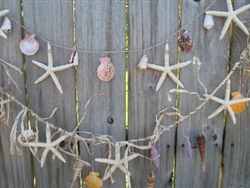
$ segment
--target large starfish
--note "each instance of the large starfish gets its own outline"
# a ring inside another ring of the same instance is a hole
[[[225,109],[227,109],[228,112],[231,117],[232,120],[234,124],[236,124],[236,120],[235,115],[231,107],[231,105],[232,105],[244,102],[250,101],[250,98],[246,98],[230,100],[230,80],[228,80],[227,83],[225,95],[225,99],[224,100],[214,96],[209,96],[208,94],[208,99],[212,99],[212,100],[221,104],[222,105],[207,118],[210,119],[214,117],[219,114],[219,113]]]
[[[47,71],[39,78],[35,81],[35,84],[37,84],[43,81],[44,80],[49,76],[52,78],[56,86],[61,94],[63,93],[63,91],[57,77],[56,78],[55,72],[61,71],[67,69],[71,67],[79,65],[78,64],[78,62],[76,60],[74,63],[63,65],[57,67],[53,67],[53,61],[51,45],[48,42],[47,46],[48,50],[48,66],[44,65],[44,64],[34,60],[31,62],[33,63],[39,67]]]
[[[227,17],[227,19],[225,23],[220,36],[220,41],[224,37],[229,27],[232,20],[239,26],[242,30],[243,31],[248,35],[249,35],[249,31],[248,30],[245,26],[237,17],[237,15],[249,9],[250,9],[250,4],[248,5],[246,5],[236,10],[233,10],[233,8],[231,0],[226,0],[227,4],[228,12],[220,11],[206,11],[206,14],[216,16],[223,17]]]
[[[6,9],[7,10],[4,10],[0,11],[0,17],[4,16],[5,15],[10,11]],[[7,38],[7,36],[0,28],[0,36],[4,38]]]
[[[169,63],[169,46],[170,45],[166,44],[165,49],[165,54],[164,59],[165,65],[163,66],[147,63],[147,61],[142,62],[143,58],[140,62],[138,66],[139,68],[140,66],[144,67],[144,71],[147,67],[148,68],[160,71],[162,72],[161,76],[158,82],[156,87],[156,91],[158,91],[162,85],[167,75],[178,85],[183,88],[184,88],[183,84],[180,81],[172,72],[174,70],[176,70],[184,67],[190,64],[192,62],[190,61],[185,62],[170,66]]]

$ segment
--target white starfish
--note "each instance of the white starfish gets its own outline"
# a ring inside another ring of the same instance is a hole
[[[55,72],[61,71],[78,65],[78,63],[77,61],[73,63],[60,66],[56,67],[53,67],[53,61],[51,45],[48,43],[47,42],[48,52],[48,66],[44,65],[44,64],[34,60],[32,60],[32,64],[33,63],[39,67],[47,71],[39,78],[35,81],[35,84],[37,84],[43,81],[44,80],[49,76],[52,78],[56,86],[61,94],[63,93],[63,91],[57,77],[56,78]]]
[[[10,11],[6,9],[7,10],[4,10],[0,11],[0,17],[4,16],[5,15]],[[7,37],[7,36],[0,28],[0,36],[6,39]]]
[[[138,67],[140,66],[144,67],[144,71],[147,67],[148,68],[160,71],[162,72],[162,74],[158,82],[156,87],[156,91],[158,91],[162,85],[167,75],[178,85],[183,88],[184,88],[183,84],[180,81],[172,72],[174,70],[182,68],[190,64],[192,62],[190,61],[185,62],[170,66],[169,63],[169,46],[170,45],[166,44],[165,49],[165,54],[164,59],[165,65],[163,66],[152,64],[147,63],[147,61],[142,61],[143,59],[141,61],[138,66]]]
[[[232,20],[236,23],[239,27],[240,28],[248,35],[249,35],[249,31],[248,30],[245,26],[237,17],[237,15],[249,9],[250,9],[250,4],[244,6],[236,10],[233,10],[233,8],[231,0],[226,0],[227,4],[228,12],[220,11],[206,11],[206,14],[216,16],[223,17],[227,17],[227,19],[225,23],[220,36],[220,40],[224,37],[229,27]]]
[[[210,119],[214,117],[219,114],[219,113],[225,109],[228,111],[234,124],[236,124],[236,120],[235,115],[231,107],[231,105],[244,102],[250,101],[250,98],[246,98],[230,100],[230,80],[228,80],[227,83],[225,95],[225,99],[223,100],[217,97],[213,96],[208,96],[207,95],[208,99],[212,99],[212,100],[221,104],[222,104],[221,106],[208,117],[208,119]]]

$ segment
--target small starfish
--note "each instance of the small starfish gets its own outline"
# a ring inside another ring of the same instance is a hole
[[[6,9],[7,10],[4,10],[0,11],[0,17],[4,16],[5,15],[10,11]],[[6,39],[7,37],[7,36],[0,28],[0,36]]]
[[[250,4],[248,5],[246,5],[236,10],[233,10],[233,8],[231,0],[226,0],[227,4],[228,12],[220,11],[206,11],[206,14],[216,16],[223,17],[227,17],[227,19],[225,23],[220,36],[220,41],[224,37],[229,27],[232,20],[248,35],[249,35],[249,31],[248,30],[245,26],[237,17],[237,15],[249,9],[250,9]]]
[[[56,86],[61,94],[63,93],[63,91],[57,77],[56,78],[55,72],[61,71],[67,69],[71,67],[79,65],[77,61],[73,63],[56,67],[53,67],[53,61],[51,45],[49,43],[47,44],[48,50],[48,66],[44,65],[44,64],[34,60],[31,62],[33,63],[39,67],[47,71],[39,78],[35,81],[35,84],[37,84],[41,82],[47,78],[49,75],[52,78]]]
[[[231,105],[244,102],[250,101],[250,98],[244,98],[240,99],[230,100],[230,80],[228,80],[227,83],[225,95],[225,99],[223,100],[219,98],[214,96],[209,96],[208,94],[208,99],[212,99],[212,100],[221,104],[222,104],[221,106],[208,117],[208,119],[210,119],[214,117],[219,114],[219,113],[225,109],[228,111],[234,124],[236,124],[236,120],[235,115],[231,107]]]

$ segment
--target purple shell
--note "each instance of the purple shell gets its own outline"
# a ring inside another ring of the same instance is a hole
[[[192,157],[192,150],[190,142],[188,137],[184,136],[185,137],[184,144],[186,152],[187,155],[190,160]]]
[[[159,165],[159,161],[160,163],[159,158],[159,156],[156,146],[152,146],[151,149],[151,159],[155,159],[153,161],[154,164],[158,169]]]

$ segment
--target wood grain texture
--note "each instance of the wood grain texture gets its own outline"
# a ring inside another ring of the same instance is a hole
[[[80,60],[80,64],[77,71],[79,102],[79,115],[81,119],[84,112],[84,107],[90,96],[97,93],[103,93],[104,96],[93,99],[89,105],[86,116],[79,129],[81,131],[87,131],[96,134],[110,135],[116,140],[125,140],[125,53],[107,54],[92,54],[80,53],[79,56]],[[114,51],[125,50],[125,0],[116,1],[108,0],[103,1],[95,0],[90,0],[84,1],[80,0],[76,0],[76,39],[77,49],[82,50],[105,51],[116,50]],[[111,61],[115,68],[115,74],[112,80],[108,82],[104,82],[98,79],[97,74],[97,67],[100,65],[99,58],[107,56],[111,58]],[[90,151],[94,153],[89,155],[84,144],[80,144],[81,158],[88,161],[91,165],[95,158],[107,158],[107,147],[104,145],[94,146],[90,142]],[[115,183],[111,184],[110,179],[104,182],[104,187],[125,187],[125,176],[118,168],[114,174]],[[107,165],[95,162],[93,166],[93,170],[100,173],[102,178],[103,176]],[[84,179],[92,169],[86,167],[82,175]],[[107,120],[110,116],[113,120],[113,124],[109,124]]]
[[[31,109],[37,113],[42,117],[48,117],[54,108],[58,107],[56,114],[48,121],[57,126],[67,130],[72,131],[76,125],[75,95],[74,72],[74,68],[67,69],[60,72],[56,72],[56,74],[64,92],[63,94],[60,94],[50,76],[40,83],[35,85],[34,83],[45,71],[32,63],[33,59],[48,65],[47,48],[47,43],[38,38],[40,45],[40,49],[36,55],[29,57],[25,56],[27,65],[28,95],[28,101]],[[36,1],[23,0],[24,20],[24,25],[38,35],[39,35],[54,43],[71,48],[73,47],[73,2],[70,0],[42,1],[34,0]],[[35,157],[34,160],[34,174],[36,178],[36,187],[70,187],[72,176],[73,178],[73,169],[74,159],[65,155],[66,164],[62,163],[59,159],[52,160],[52,155],[50,152],[42,169],[40,164]],[[54,64],[55,66],[68,64],[71,53],[71,51],[57,48],[52,45],[52,49]],[[39,124],[40,133],[39,136],[40,141],[45,141],[45,125]],[[39,149],[38,157],[40,160],[43,149]],[[32,126],[34,126],[34,121],[32,121]],[[23,33],[26,34],[27,30]]]
[[[195,188],[202,187],[204,188],[217,187],[219,173],[221,152],[223,139],[223,129],[224,125],[223,120],[223,113],[222,113],[208,121],[207,117],[221,105],[213,101],[209,101],[206,106],[197,113],[191,116],[191,118],[179,123],[177,134],[175,187],[191,187]],[[220,33],[225,20],[214,16],[215,25],[212,29],[208,31],[203,28],[203,21],[205,14],[191,24],[186,27],[193,37],[195,49],[192,53],[186,55],[186,54],[181,53],[181,61],[191,60],[195,56],[199,58],[202,63],[200,73],[201,80],[207,88],[209,95],[218,86],[227,74],[227,61],[228,39],[228,35],[225,36],[223,40],[219,40]],[[192,64],[179,72],[186,90],[198,92],[202,97],[205,92],[201,85],[199,83],[197,77],[197,66]],[[182,28],[196,16],[202,12],[212,1],[182,1]],[[197,96],[185,94],[180,94],[179,103],[180,112],[185,115],[192,111],[202,103],[197,98]],[[203,132],[206,137],[206,171],[202,170],[201,160],[197,146],[196,137]],[[183,147],[184,137],[182,136],[188,136],[193,147],[197,147],[193,151],[193,158],[189,160],[185,152],[185,148]],[[219,1],[213,5],[212,10],[226,10],[226,2]],[[214,95],[224,99],[225,86],[224,86]]]
[[[249,144],[250,140],[249,136],[250,132],[249,121],[250,121],[249,112],[249,107],[239,115],[236,115],[236,125],[234,125],[232,121],[230,116],[228,115],[225,131],[224,148],[222,166],[222,172],[223,176],[222,181],[222,188],[245,187],[250,187],[250,164],[249,160],[250,156],[250,148]],[[234,23],[234,26],[231,56],[231,68],[234,63],[239,61],[240,55],[247,45],[247,36]],[[231,91],[239,91],[246,97],[249,91],[249,81],[243,86],[243,69],[238,69],[231,78]],[[235,1],[234,7],[237,9],[247,4],[249,4],[249,0],[243,0],[241,1]],[[248,20],[250,14],[249,10],[237,16],[241,20]],[[249,22],[245,22],[246,27],[249,28],[250,26]]]
[[[15,155],[11,156],[9,151],[10,149],[9,133],[6,129],[3,124],[0,123],[0,183],[0,187],[13,187],[28,188],[33,187],[32,161],[29,151],[24,148],[22,156],[21,156],[16,153]],[[3,59],[21,69],[23,68],[23,58],[20,52],[18,44],[22,37],[21,32],[21,28],[17,25],[12,23],[12,30],[7,39],[0,38],[0,59]],[[24,103],[25,101],[24,76],[12,69],[9,70],[11,75],[18,85],[21,91],[21,95],[12,83],[9,89],[10,91],[18,100]],[[9,16],[19,21],[20,21],[20,1],[8,1],[0,1],[0,10],[9,9],[10,11],[8,15]],[[12,125],[18,112],[21,110],[17,105],[11,104],[11,112],[10,117],[9,124]],[[1,84],[1,88],[7,84],[7,76],[1,64],[0,68],[1,76],[0,80]],[[1,17],[0,22],[2,24],[3,19]],[[21,129],[18,127],[18,131]]]
[[[145,72],[138,70],[137,65],[144,53],[140,53],[130,53],[129,56],[129,139],[134,139],[143,138],[152,135],[155,125],[155,117],[156,113],[166,107],[175,106],[175,95],[172,96],[172,102],[169,102],[167,98],[167,92],[171,89],[176,87],[173,81],[167,76],[159,91],[157,93],[155,89],[162,72],[148,69]],[[143,49],[161,42],[165,40],[178,30],[178,2],[157,0],[151,1],[131,1],[129,3],[129,25],[130,31],[129,46],[129,50]],[[150,171],[154,171],[157,178],[156,185],[155,187],[163,188],[163,187],[172,187],[173,160],[175,144],[175,127],[162,135],[160,140],[155,144],[160,154],[160,168],[155,168],[152,163],[151,165],[149,160],[142,158],[138,158],[130,162],[129,163],[129,170],[132,174],[132,188],[146,187],[147,183],[147,178]],[[150,63],[156,64],[164,66],[165,43],[159,46],[150,50],[146,51]],[[169,40],[170,52],[170,65],[177,64],[177,43],[176,36]],[[162,125],[171,125],[175,120],[171,117],[166,117],[162,123]],[[141,154],[150,158],[150,150],[145,151],[140,151]],[[140,145],[147,145],[148,141],[141,143],[137,143]],[[135,152],[139,152],[137,149]]]

